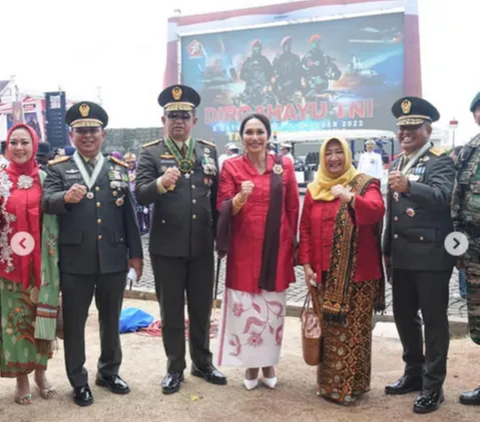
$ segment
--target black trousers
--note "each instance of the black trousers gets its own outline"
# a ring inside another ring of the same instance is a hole
[[[187,304],[189,320],[189,346],[191,359],[198,368],[211,364],[212,360],[212,355],[209,348],[210,336],[210,322],[214,273],[213,252],[202,256],[193,258],[168,257],[151,254],[151,261],[155,279],[156,293],[161,308],[162,332],[164,347],[168,360],[167,368],[168,372],[181,372],[186,368],[185,353],[185,292],[187,297]]]
[[[98,371],[101,375],[108,376],[117,375],[122,359],[122,355],[119,332],[119,321],[126,281],[126,272],[89,276],[61,273],[61,284],[64,326],[64,345],[66,369],[68,378],[73,387],[78,387],[88,384],[88,373],[84,366],[85,360],[85,326],[88,315],[88,311],[94,296],[99,315],[101,347],[101,354],[98,361]]]
[[[449,282],[453,270],[441,271],[417,271],[393,269],[392,280],[394,318],[403,347],[403,359],[406,365],[405,375],[423,376],[423,389],[427,391],[437,390],[442,388],[446,375],[450,333],[447,313],[449,297]],[[425,329],[425,355],[423,349],[423,336],[419,310],[421,310]]]

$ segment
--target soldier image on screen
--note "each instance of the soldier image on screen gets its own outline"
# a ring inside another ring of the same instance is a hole
[[[300,57],[296,54],[292,52],[292,38],[288,36],[281,41],[282,53],[276,56],[273,62],[274,78],[274,90],[280,103],[285,104],[292,102],[296,102],[295,95],[301,88],[302,68]]]
[[[246,84],[244,92],[240,97],[240,101],[253,107],[264,104],[275,104],[276,102],[274,97],[270,90],[274,72],[273,67],[269,60],[262,53],[262,46],[261,41],[257,39],[251,44],[252,52],[242,66],[241,70],[240,77]]]
[[[305,55],[302,60],[302,65],[304,72],[304,76],[307,87],[305,97],[308,99],[316,99],[320,93],[322,96],[329,87],[329,80],[339,80],[341,73],[333,58],[327,55],[320,49],[321,39],[320,35],[316,34],[310,37],[309,42],[311,46],[310,50]]]

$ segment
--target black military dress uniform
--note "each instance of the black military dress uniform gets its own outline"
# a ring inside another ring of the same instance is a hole
[[[184,144],[185,151],[173,139],[167,138],[145,144],[138,160],[136,175],[136,198],[140,204],[146,206],[154,203],[149,246],[157,296],[161,309],[163,343],[168,360],[167,375],[162,382],[163,392],[167,394],[178,391],[185,367],[185,292],[187,297],[189,321],[189,337],[190,355],[193,361],[192,374],[215,384],[226,384],[226,378],[212,366],[212,355],[209,348],[209,332],[214,272],[213,243],[217,217],[216,204],[218,181],[218,170],[217,153],[215,145],[205,141],[191,138]],[[200,102],[199,94],[190,87],[179,85],[167,88],[160,94],[159,101],[166,113],[176,112],[188,116]],[[175,185],[166,190],[158,181],[169,167],[177,167],[182,175]]]
[[[128,183],[128,165],[112,157],[106,158],[98,153],[95,167],[89,169],[84,157],[77,153],[70,157],[62,157],[49,163],[45,180],[42,206],[45,213],[57,215],[59,223],[59,259],[64,325],[64,341],[66,368],[69,380],[74,389],[74,401],[81,406],[90,405],[93,401],[88,384],[87,371],[84,367],[85,357],[85,325],[90,304],[94,295],[99,314],[101,353],[98,363],[97,385],[108,387],[113,393],[124,394],[129,393],[129,387],[118,375],[122,357],[119,333],[119,318],[122,304],[129,258],[142,258],[142,245]],[[108,119],[106,112],[98,105],[88,102],[82,102],[71,107],[66,114],[66,123],[73,128],[81,127],[106,126]],[[85,172],[96,179],[86,195],[79,203],[71,204],[64,201],[65,194],[73,184],[88,185],[84,176]]]
[[[389,188],[387,200],[387,219],[383,245],[385,258],[390,259],[392,273],[393,307],[395,321],[404,350],[403,359],[406,364],[404,376],[395,383],[386,387],[386,394],[404,394],[412,391],[423,390],[414,407],[414,411],[421,414],[436,410],[443,400],[442,386],[446,376],[446,368],[449,343],[449,326],[447,314],[449,295],[449,282],[456,259],[445,250],[444,243],[446,236],[454,230],[451,215],[451,203],[455,180],[455,168],[451,158],[427,140],[426,144],[409,158],[404,152],[391,164],[390,171],[402,171],[409,181],[409,193],[396,192]],[[397,101],[392,108],[392,112],[398,119],[398,126],[418,127],[426,121],[432,122],[439,119],[439,112],[427,101],[414,97],[406,97]],[[426,349],[424,355],[421,321],[418,313],[421,309],[425,327]]]

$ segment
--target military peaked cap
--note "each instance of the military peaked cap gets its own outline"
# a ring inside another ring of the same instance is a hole
[[[401,98],[394,103],[391,110],[393,115],[397,118],[397,126],[414,126],[419,125],[426,121],[434,122],[440,119],[440,115],[437,109],[430,103],[422,98],[409,96]]]
[[[74,104],[72,107],[70,107],[65,116],[65,120],[66,124],[73,128],[80,127],[106,127],[108,123],[108,115],[104,109],[99,105],[92,102],[85,101]]]
[[[168,87],[162,91],[158,98],[158,102],[165,111],[190,111],[199,106],[201,99],[197,91],[190,87],[185,85],[173,85]]]

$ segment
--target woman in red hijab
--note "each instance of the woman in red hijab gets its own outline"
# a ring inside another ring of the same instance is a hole
[[[51,355],[51,344],[37,338],[35,325],[41,286],[42,265],[41,236],[41,211],[40,206],[42,191],[39,169],[35,160],[39,140],[34,130],[24,124],[17,124],[8,132],[6,153],[10,162],[8,166],[0,168],[0,350],[0,377],[16,378],[17,383],[15,401],[20,404],[30,404],[32,399],[29,382],[28,374],[35,371],[35,381],[40,391],[41,396],[47,399],[55,396],[55,390],[47,381],[45,374],[48,359]]]

